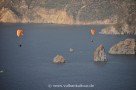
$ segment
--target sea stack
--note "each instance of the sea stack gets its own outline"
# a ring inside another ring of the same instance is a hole
[[[95,62],[100,61],[107,61],[105,50],[103,45],[102,44],[98,46],[94,53],[94,60]]]
[[[112,54],[136,54],[136,43],[135,39],[127,39],[123,41],[121,41],[110,48],[109,53]]]
[[[65,63],[65,60],[63,56],[61,55],[57,55],[55,58],[54,56],[53,63]]]

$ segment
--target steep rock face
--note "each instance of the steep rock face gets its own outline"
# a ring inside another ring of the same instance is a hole
[[[73,19],[69,16],[67,15],[66,11],[62,10],[49,9],[39,8],[41,7],[37,7],[31,10],[27,10],[26,8],[25,12],[26,11],[22,16],[20,19],[14,12],[13,13],[10,9],[6,8],[3,8],[0,12],[1,13],[0,18],[0,22],[16,23],[50,23],[65,24],[73,24]]]
[[[95,62],[100,61],[107,61],[105,50],[103,45],[99,45],[101,46],[97,47],[96,51],[94,53],[94,61],[97,61]]]
[[[106,10],[110,14],[106,14],[106,11],[104,10],[114,3],[107,0],[104,3],[103,0],[98,1],[90,0],[91,1],[85,0],[87,1],[83,0],[19,0],[21,1],[15,0],[5,0],[0,6],[1,7],[8,8],[17,15],[20,20],[22,20],[19,22],[28,23],[26,22],[39,23],[50,23],[67,24],[105,24],[114,23],[117,21],[113,19],[115,15],[112,11],[116,10],[114,7]],[[2,20],[1,22],[3,22]],[[5,20],[4,22],[6,22]]]
[[[0,22],[6,22],[11,23],[15,23],[20,21],[16,14],[13,14],[15,13],[10,10],[11,9],[6,8],[2,8],[0,11]]]
[[[38,8],[33,9],[36,14],[38,16],[37,20],[38,18],[39,20],[34,21],[36,20],[32,21],[33,22],[41,21],[41,23],[51,23],[66,24],[73,24],[73,20],[72,17],[68,16],[66,11],[65,10],[61,10],[49,9],[45,9],[40,7],[36,7]]]
[[[112,54],[135,54],[136,52],[136,43],[135,39],[127,39],[124,41],[122,41],[115,45],[110,48],[109,53]]]

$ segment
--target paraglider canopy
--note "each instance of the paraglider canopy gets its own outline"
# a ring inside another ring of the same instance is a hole
[[[22,45],[22,37],[24,33],[24,30],[22,29],[17,29],[16,33],[19,38],[19,43],[18,41],[20,48]]]
[[[17,32],[16,33],[18,37],[22,37],[24,32],[22,29],[17,29]]]
[[[91,35],[95,35],[96,34],[96,30],[95,29],[91,29],[90,32]]]

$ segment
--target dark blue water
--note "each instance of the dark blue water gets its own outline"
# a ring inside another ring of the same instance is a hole
[[[3,73],[0,73],[0,90],[136,90],[136,55],[108,55],[108,51],[110,47],[118,42],[127,38],[136,38],[135,36],[130,36],[126,35],[122,36],[107,35],[103,35],[97,34],[101,29],[106,27],[101,25],[97,26],[76,26],[64,25],[42,24],[0,24],[0,69],[4,71]],[[108,63],[93,63],[93,52],[100,44],[104,45],[107,53]],[[21,28],[25,29],[24,34],[22,47],[18,47],[18,39],[16,35],[16,29]],[[91,84],[95,86],[86,88],[84,87],[81,88],[77,87],[73,88],[59,87],[54,87],[50,85],[69,85],[67,84],[76,85],[82,84],[85,85],[89,85]],[[66,60],[65,64],[52,64],[53,58],[58,54],[63,55]],[[90,38],[89,30],[92,28],[96,28],[97,32],[93,38],[94,42],[92,43]],[[69,52],[69,48],[73,48],[75,52],[71,53]]]

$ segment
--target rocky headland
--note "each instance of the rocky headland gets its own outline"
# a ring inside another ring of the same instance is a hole
[[[127,40],[121,41],[110,48],[109,53],[112,54],[136,54],[136,40],[134,39],[125,39]]]

